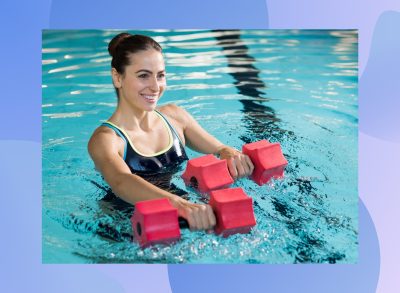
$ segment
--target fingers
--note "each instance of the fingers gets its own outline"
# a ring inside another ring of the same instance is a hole
[[[225,161],[227,161],[228,169],[230,174],[235,181],[238,177],[238,172],[236,167],[236,163],[234,158],[229,158]]]
[[[204,205],[200,205],[198,208],[198,213],[196,213],[197,219],[197,226],[198,230],[204,230],[209,228],[208,225],[208,218],[206,212],[206,206]]]
[[[235,156],[236,165],[237,169],[238,177],[239,178],[245,177],[245,170],[243,162],[243,155],[239,154]]]
[[[184,216],[187,220],[189,224],[190,230],[207,230],[211,229],[215,226],[216,222],[215,216],[212,210],[211,206],[203,204],[192,204],[190,203],[187,207],[187,209]]]
[[[254,166],[249,156],[245,155],[244,154],[245,160],[246,164],[247,162],[248,169],[248,173],[247,173],[249,177],[252,174],[254,170]]]
[[[216,224],[216,218],[214,213],[210,205],[206,205],[206,211],[208,219],[208,222],[211,227],[214,227]]]
[[[254,166],[250,158],[246,155],[239,153],[236,154],[232,157],[227,159],[227,161],[228,169],[232,177],[236,180],[240,178],[246,177],[251,175],[254,169]]]

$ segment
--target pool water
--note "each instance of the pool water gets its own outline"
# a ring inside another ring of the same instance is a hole
[[[322,30],[240,30],[234,31],[182,30],[132,31],[153,36],[163,46],[167,69],[168,88],[160,102],[177,104],[191,113],[204,128],[224,143],[239,149],[246,143],[264,139],[280,143],[288,163],[284,178],[259,186],[248,179],[240,179],[232,187],[242,187],[253,199],[257,226],[248,234],[238,234],[226,238],[198,231],[182,230],[182,240],[170,245],[157,245],[144,249],[130,241],[131,230],[129,216],[102,200],[107,192],[107,185],[96,171],[87,151],[87,142],[95,128],[111,116],[116,105],[116,98],[110,75],[110,57],[107,51],[107,43],[120,31],[43,31],[42,103],[43,217],[43,263],[328,263],[356,263],[358,258],[357,136],[358,131],[357,62],[357,32],[349,30],[332,31]],[[201,202],[205,198],[186,188],[180,176],[184,170],[184,165],[173,177],[172,182],[180,188],[189,191],[191,200]],[[98,231],[105,227],[113,227],[113,237],[106,237]],[[193,158],[201,155],[187,148],[189,157]]]

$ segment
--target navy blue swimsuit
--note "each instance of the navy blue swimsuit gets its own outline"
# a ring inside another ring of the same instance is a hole
[[[170,142],[166,149],[150,156],[140,154],[134,147],[125,131],[117,126],[110,122],[106,122],[101,125],[113,129],[125,142],[123,159],[130,169],[132,173],[137,175],[160,188],[168,191],[176,195],[183,197],[187,197],[187,192],[174,185],[171,181],[172,176],[178,171],[181,164],[188,159],[182,143],[176,131],[166,118],[166,117],[157,111],[156,112],[163,121],[169,134]],[[128,218],[133,214],[134,207],[116,196],[109,187],[101,188],[107,191],[101,201],[100,207],[104,210],[104,213],[114,215],[122,215],[122,218]],[[103,237],[117,241],[124,241],[125,238],[132,239],[131,230],[125,233],[120,231],[113,226],[107,223],[103,224],[100,223],[96,233]],[[113,210],[119,211],[115,214]]]
[[[125,141],[124,154],[124,160],[130,169],[132,173],[141,177],[154,184],[159,187],[167,187],[167,183],[180,164],[188,159],[182,143],[176,131],[163,114],[157,111],[155,111],[164,122],[168,130],[170,138],[170,142],[167,149],[150,156],[141,154],[135,149],[128,136],[121,128],[108,121],[101,125],[112,129]]]

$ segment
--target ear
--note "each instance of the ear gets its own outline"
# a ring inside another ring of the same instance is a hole
[[[120,88],[122,84],[121,85],[122,79],[122,75],[119,73],[118,72],[115,68],[112,68],[111,73],[112,78],[114,87],[118,89]]]

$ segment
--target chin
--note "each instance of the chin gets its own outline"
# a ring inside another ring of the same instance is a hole
[[[143,108],[144,111],[150,112],[155,110],[157,106],[157,103],[155,103],[151,105],[147,105],[144,107]]]

